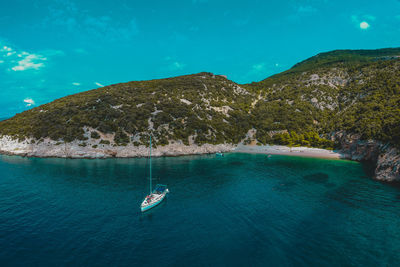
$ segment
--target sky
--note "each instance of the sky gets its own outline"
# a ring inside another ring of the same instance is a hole
[[[116,83],[169,77],[205,71],[225,75],[237,83],[248,83],[261,80],[287,69],[300,61],[319,53],[337,49],[372,49],[390,47],[400,47],[400,0],[363,1],[341,0],[287,0],[267,1],[249,0],[245,1],[199,0],[138,1],[134,0],[115,0],[111,1],[97,0],[0,0],[0,117],[7,117],[64,96]]]

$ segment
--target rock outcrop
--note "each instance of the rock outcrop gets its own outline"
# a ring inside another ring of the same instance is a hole
[[[0,138],[0,153],[10,155],[16,155],[34,157],[49,157],[72,158],[103,158],[118,157],[122,158],[127,157],[144,157],[149,155],[149,148],[143,145],[135,146],[132,143],[125,146],[102,144],[100,145],[87,143],[84,147],[81,142],[76,141],[65,143],[57,142],[47,138],[40,142],[32,142],[29,140],[19,141],[8,136],[4,136]],[[176,142],[168,145],[154,147],[152,151],[152,156],[175,156],[184,155],[203,154],[232,151],[236,146],[229,144],[217,144],[219,145],[205,144],[200,146],[192,144],[193,145],[186,145]]]
[[[374,173],[377,180],[388,181],[400,181],[400,151],[396,148],[388,144],[384,144],[381,142],[373,140],[361,140],[359,135],[354,135],[346,134],[343,132],[339,132],[334,134],[333,138],[340,143],[340,151],[343,155],[344,158],[363,162],[368,162],[375,165],[375,169]]]

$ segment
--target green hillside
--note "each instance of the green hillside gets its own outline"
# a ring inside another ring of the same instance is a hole
[[[146,144],[146,135],[150,132],[154,135],[156,145],[165,145],[172,141],[200,144],[237,143],[246,137],[248,130],[253,128],[257,130],[256,138],[261,144],[272,143],[290,145],[301,145],[332,148],[334,144],[330,138],[333,133],[339,131],[356,134],[365,140],[372,139],[391,143],[400,147],[400,48],[373,50],[339,50],[319,54],[297,64],[288,70],[257,83],[239,85],[221,76],[210,73],[202,73],[171,78],[146,81],[140,81],[117,84],[65,97],[16,115],[10,119],[0,122],[0,134],[13,136],[20,139],[34,138],[33,142],[38,142],[46,137],[62,142],[81,140],[82,144],[90,137],[101,142],[104,135],[112,134],[115,145],[125,145],[131,142],[136,145]]]
[[[106,134],[115,133],[114,142],[119,145],[124,145],[131,141],[136,144],[147,143],[144,139],[149,131],[153,134],[157,144],[167,144],[169,140],[179,140],[188,145],[190,136],[196,144],[209,143],[237,143],[242,139],[250,126],[247,113],[253,96],[243,88],[221,76],[214,75],[210,73],[200,73],[196,74],[164,79],[132,82],[117,84],[61,98],[52,102],[21,113],[10,119],[0,123],[0,130],[1,134],[14,136],[23,139],[27,137],[33,137],[37,140],[47,137],[56,140],[69,142],[76,139],[84,141],[88,138],[83,128],[85,126],[96,129],[92,135],[98,137],[98,132]]]
[[[376,61],[387,60],[392,59],[400,54],[400,48],[384,48],[386,49],[366,50],[336,50],[319,54],[296,64],[290,69],[278,75],[300,72],[311,70],[318,68],[325,67],[331,67],[337,65],[345,66],[349,67],[372,62]]]
[[[309,131],[316,131],[321,134],[328,135],[336,131],[344,131],[361,135],[361,139],[374,139],[399,145],[400,99],[400,78],[399,73],[400,59],[390,59],[383,61],[361,62],[346,66],[340,63],[324,67],[320,67],[299,73],[270,78],[259,83],[248,85],[263,96],[263,101],[259,101],[255,107],[254,116],[255,128],[259,129],[256,137],[263,142],[269,142],[267,132],[273,130],[280,130],[285,129],[298,132]]]

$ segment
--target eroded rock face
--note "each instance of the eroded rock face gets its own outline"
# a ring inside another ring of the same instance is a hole
[[[49,139],[45,139],[41,142],[32,142],[29,140],[19,141],[8,136],[0,137],[0,153],[4,154],[25,156],[42,157],[80,158],[90,158],[129,157],[145,157],[149,155],[149,148],[143,145],[135,146],[132,143],[125,146],[116,146],[104,144],[101,145],[87,141],[84,147],[79,141],[75,141],[68,143],[61,143]],[[172,143],[165,146],[158,146],[153,148],[152,153],[153,156],[174,156],[196,154],[202,154],[232,151],[236,146],[229,144],[217,144],[219,145],[205,144],[200,146],[192,144],[188,146],[180,143]]]
[[[372,140],[368,141],[360,140],[360,137],[357,135],[349,135],[339,134],[335,136],[335,139],[340,141],[341,146],[341,150],[345,157],[345,158],[358,161],[369,161],[376,162],[379,155],[381,151],[381,144]]]
[[[375,164],[375,178],[384,181],[400,181],[400,151],[397,149],[387,144],[372,140],[364,141],[366,140],[360,140],[360,136],[356,135],[347,135],[342,132],[334,134],[333,138],[339,141],[341,148],[341,152],[345,158],[358,161],[368,161]]]
[[[384,152],[379,155],[376,166],[375,173],[377,179],[387,181],[400,181],[400,154],[398,150],[394,148],[387,148]]]

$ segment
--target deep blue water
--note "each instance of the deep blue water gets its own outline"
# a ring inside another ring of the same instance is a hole
[[[393,186],[372,180],[365,172],[361,164],[348,161],[277,156],[267,159],[264,155],[228,154],[220,159],[212,155],[169,158],[154,158],[153,170],[156,182],[168,184],[170,193],[164,203],[145,214],[141,213],[139,207],[148,187],[146,159],[73,160],[69,159],[47,159],[0,156],[0,266],[64,266],[301,266],[352,265],[375,266],[379,265],[394,266],[400,263],[400,190]]]

